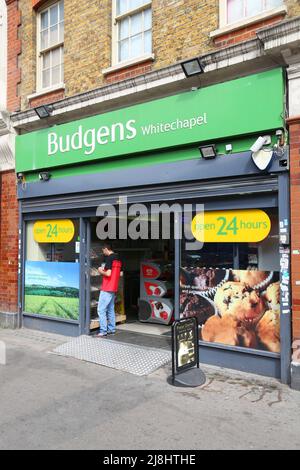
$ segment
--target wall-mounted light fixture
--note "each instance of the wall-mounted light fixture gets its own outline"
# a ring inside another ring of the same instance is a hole
[[[181,66],[186,77],[190,77],[201,74],[204,72],[203,66],[198,58],[194,58],[194,59],[187,60],[181,63]]]
[[[46,118],[51,116],[52,112],[53,112],[53,108],[51,106],[41,105],[43,106],[36,107],[35,110],[36,113],[40,119]]]
[[[216,147],[214,144],[209,144],[211,145],[201,146],[199,148],[200,153],[202,157],[202,158],[207,160],[216,158],[217,154]]]
[[[52,175],[48,172],[41,172],[40,174],[39,172],[39,177],[40,181],[41,181],[45,182],[50,180],[51,176]]]

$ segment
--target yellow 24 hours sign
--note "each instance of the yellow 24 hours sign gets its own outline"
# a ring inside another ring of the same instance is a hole
[[[230,210],[226,211],[217,211],[200,213],[195,216],[192,222],[192,232],[196,240],[203,242],[218,242],[222,243],[239,242],[259,242],[263,240],[269,235],[271,228],[271,222],[269,217],[263,210]]]
[[[50,220],[38,221],[35,223],[33,228],[35,241],[39,243],[68,243],[73,239],[75,231],[74,225],[72,221],[68,219],[62,219],[60,220]]]

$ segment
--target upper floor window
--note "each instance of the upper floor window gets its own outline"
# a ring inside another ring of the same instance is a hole
[[[114,0],[114,28],[115,26],[114,62],[117,63],[128,61],[152,53],[152,18],[151,1],[147,0]]]
[[[227,24],[230,24],[254,16],[258,15],[272,9],[283,5],[283,0],[227,0]]]
[[[38,16],[38,58],[39,62],[38,67],[38,88],[43,89],[51,87],[63,83],[63,79],[64,29],[64,0],[59,0],[61,1],[52,4],[47,8],[42,10]]]

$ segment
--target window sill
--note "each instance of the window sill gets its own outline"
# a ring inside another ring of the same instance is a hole
[[[65,89],[65,83],[64,85],[63,83],[58,85],[44,89],[33,94],[27,96],[27,98],[29,101],[33,99],[56,91],[63,90]]]
[[[148,54],[128,61],[119,63],[108,68],[102,70],[103,75],[107,75],[116,71],[117,71],[130,67],[134,65],[137,65],[148,60],[150,60],[154,61],[155,57],[154,54]]]
[[[272,18],[281,14],[287,14],[287,7],[284,5],[273,9],[262,13],[258,15],[248,18],[242,20],[228,25],[211,32],[210,35],[211,38],[216,38],[224,34],[232,32],[242,28],[259,22],[263,20]]]

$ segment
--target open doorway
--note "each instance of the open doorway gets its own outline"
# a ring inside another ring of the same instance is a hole
[[[123,274],[120,280],[115,306],[117,330],[159,336],[171,336],[171,325],[174,319],[174,241],[171,236],[170,239],[143,239],[133,240],[128,237],[126,240],[116,239],[111,241],[115,253],[117,253],[122,263],[122,270]],[[97,225],[99,218],[90,218],[90,246],[89,253],[90,277],[89,282],[90,290],[89,294],[90,298],[90,334],[96,333],[99,328],[99,321],[97,309],[101,282],[101,277],[98,272],[98,267],[102,265],[105,261],[102,251],[103,242],[97,236]]]

